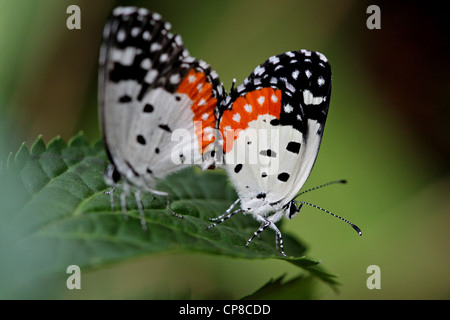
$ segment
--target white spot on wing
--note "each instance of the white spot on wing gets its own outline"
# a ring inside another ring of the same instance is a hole
[[[317,82],[319,86],[323,86],[325,82],[324,78],[321,76],[320,76],[317,81]]]
[[[160,14],[156,13],[153,13],[152,16],[153,19],[156,20],[160,20],[162,18]]]
[[[286,87],[286,89],[292,92],[293,94],[296,90],[295,87],[290,83],[289,83],[285,77],[281,77],[280,80],[281,80],[285,83]]]
[[[152,43],[152,45],[150,47],[150,51],[152,52],[157,51],[161,49],[161,45],[160,44],[155,42],[156,43]]]
[[[149,13],[149,11],[147,9],[143,8],[139,8],[138,10],[138,14],[141,15],[148,15]]]
[[[195,82],[196,78],[194,75],[190,75],[188,78],[188,82],[191,83]]]
[[[183,44],[182,39],[180,35],[176,35],[174,39],[175,43],[179,46],[182,46]]]
[[[154,81],[158,75],[158,71],[154,70],[150,70],[146,75],[144,80],[145,82],[150,84],[154,82]]]
[[[293,52],[289,51],[285,53],[287,56],[291,57],[295,57],[295,54]]]
[[[328,61],[326,57],[322,53],[318,52],[315,53],[321,58],[319,59],[325,62],[327,62]]]
[[[123,52],[121,59],[121,63],[124,65],[128,66],[132,65],[135,57],[135,48],[133,47],[127,47]]]
[[[283,68],[283,65],[279,64],[281,65],[277,65],[274,70],[276,71],[280,69],[281,68]]]
[[[257,100],[257,101],[260,105],[264,105],[263,104],[265,100],[265,97],[264,96],[260,96]]]
[[[310,78],[312,74],[310,70],[306,70],[305,73],[308,79],[309,78]]]
[[[263,74],[265,72],[265,68],[260,66],[257,66],[254,70],[254,74],[259,76]]]
[[[117,36],[117,41],[119,42],[123,42],[126,38],[126,32],[122,29],[118,31]]]
[[[151,39],[151,35],[149,31],[144,31],[142,35],[142,37],[143,39],[148,41],[149,40]]]
[[[278,64],[280,60],[277,56],[273,56],[269,58],[269,61],[273,64]]]
[[[139,35],[140,29],[137,27],[133,27],[131,31],[131,35],[134,37],[137,37],[138,33]]]
[[[306,56],[311,56],[311,51],[310,51],[303,49],[300,51]]]
[[[180,75],[178,74],[173,74],[170,78],[170,80],[169,78],[171,84],[176,84],[180,82]]]
[[[149,58],[146,58],[141,61],[141,67],[146,70],[149,70],[151,67],[152,66],[151,61]]]
[[[317,105],[323,102],[326,99],[323,97],[314,97],[310,91],[309,90],[305,90],[303,91],[303,95],[304,103],[307,105]]]
[[[166,62],[168,59],[168,55],[169,54],[165,53],[161,55],[160,58],[160,62]]]
[[[289,104],[286,104],[284,107],[284,112],[287,113],[291,113],[293,111],[293,107]]]
[[[241,117],[239,113],[237,113],[231,118],[236,122],[240,122]]]

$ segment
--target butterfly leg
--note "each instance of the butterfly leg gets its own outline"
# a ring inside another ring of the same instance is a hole
[[[105,191],[104,194],[110,195],[110,206],[112,211],[116,210],[115,209],[114,198],[114,194],[116,187],[112,187],[109,191]]]
[[[126,204],[126,197],[129,193],[130,192],[130,188],[128,184],[124,184],[123,187],[123,191],[120,196],[120,198],[122,213],[123,215],[125,220],[129,220],[128,219]]]
[[[140,216],[142,229],[145,231],[147,231],[147,226],[144,214],[142,201],[141,200],[141,190],[137,190],[135,193],[135,197],[136,203],[137,204]]]
[[[281,231],[277,228],[275,224],[271,222],[270,226],[276,233],[276,247],[277,251],[279,248],[283,256],[287,257],[287,256],[284,251],[283,239],[282,236]]]
[[[173,215],[178,218],[183,219],[184,219],[184,216],[178,214],[171,208],[169,196],[167,193],[167,207],[171,213]]]
[[[213,218],[209,218],[210,221],[213,221],[223,220],[223,218],[229,214],[229,213],[236,205],[240,200],[239,197],[223,214],[217,217]],[[221,222],[223,221],[219,221]]]
[[[231,212],[226,215],[222,215],[219,217],[221,217],[219,221],[206,227],[206,229],[209,229],[214,227],[218,224],[221,223],[226,220],[230,218],[235,214],[239,212],[242,212],[242,209],[238,209],[236,210]],[[214,221],[216,221],[219,219],[217,218],[216,217]],[[228,212],[232,207],[231,207],[226,211]]]
[[[162,191],[155,190],[153,189],[147,188],[147,189],[154,197],[157,195],[166,197],[167,201],[167,207],[171,214],[178,218],[183,219],[185,218],[183,216],[176,213],[171,207],[170,202],[169,193]]]
[[[251,238],[248,240],[245,246],[248,247],[255,237],[260,235],[266,228],[270,226],[271,222],[268,220],[262,217],[258,216],[258,220],[262,223],[260,227],[257,231],[255,231]]]
[[[246,246],[247,247],[248,247],[252,240],[257,236],[258,236],[268,227],[272,228],[276,233],[276,246],[277,250],[280,249],[281,253],[283,256],[287,256],[284,251],[283,241],[281,232],[279,230],[274,223],[269,220],[262,217],[258,216],[258,220],[262,223],[261,227],[256,231],[254,233],[252,237],[247,241]]]

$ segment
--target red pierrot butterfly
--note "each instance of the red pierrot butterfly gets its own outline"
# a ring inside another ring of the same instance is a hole
[[[256,67],[252,74],[220,103],[219,129],[223,139],[223,166],[227,172],[239,196],[238,200],[221,216],[212,220],[218,221],[212,227],[238,213],[248,214],[261,223],[260,227],[247,242],[247,247],[254,237],[269,227],[276,232],[276,242],[284,256],[282,235],[275,223],[284,216],[290,220],[298,213],[304,204],[310,205],[333,215],[347,222],[361,235],[360,229],[349,221],[315,205],[295,199],[303,193],[334,183],[345,183],[342,179],[305,191],[300,191],[311,172],[317,156],[322,138],[330,101],[331,89],[331,68],[325,56],[318,52],[301,50],[287,52],[270,58],[262,64]],[[232,210],[239,202],[240,208]]]
[[[164,21],[160,15],[142,8],[126,7],[118,7],[113,11],[112,16],[105,26],[99,61],[99,108],[103,131],[104,143],[111,163],[106,170],[105,177],[107,184],[114,186],[120,182],[123,192],[121,196],[122,211],[126,214],[125,197],[134,190],[141,217],[142,227],[146,228],[140,197],[143,190],[157,195],[169,196],[166,192],[154,190],[155,182],[184,167],[184,164],[198,164],[204,169],[214,165],[213,135],[204,135],[204,132],[213,132],[217,125],[217,102],[223,100],[224,91],[216,73],[204,62],[191,57],[184,47],[181,37],[170,32],[171,24]],[[173,135],[176,130],[184,130],[191,139],[174,140]],[[113,194],[111,190],[111,202]]]

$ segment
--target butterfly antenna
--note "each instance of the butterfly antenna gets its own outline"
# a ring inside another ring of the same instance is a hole
[[[308,205],[325,212],[347,223],[348,224],[361,236],[362,234],[361,230],[355,225],[348,220],[337,215],[331,212],[316,205],[303,201],[296,201],[296,202]]]
[[[305,190],[297,194],[296,197],[297,197],[305,193],[322,188],[329,185],[334,184],[340,183],[342,184],[346,184],[347,182],[347,180],[335,180],[337,181],[332,181],[315,187]]]

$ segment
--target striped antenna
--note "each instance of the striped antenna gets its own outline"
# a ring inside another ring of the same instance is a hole
[[[335,180],[337,181],[332,181],[315,187],[305,190],[297,194],[296,197],[297,197],[305,193],[322,188],[329,185],[338,183],[345,184],[348,182],[345,180]]]
[[[296,202],[308,205],[325,212],[345,222],[351,226],[355,231],[357,231],[360,236],[362,235],[362,233],[360,229],[355,225],[348,220],[337,215],[331,212],[316,205],[303,201],[294,201]]]

